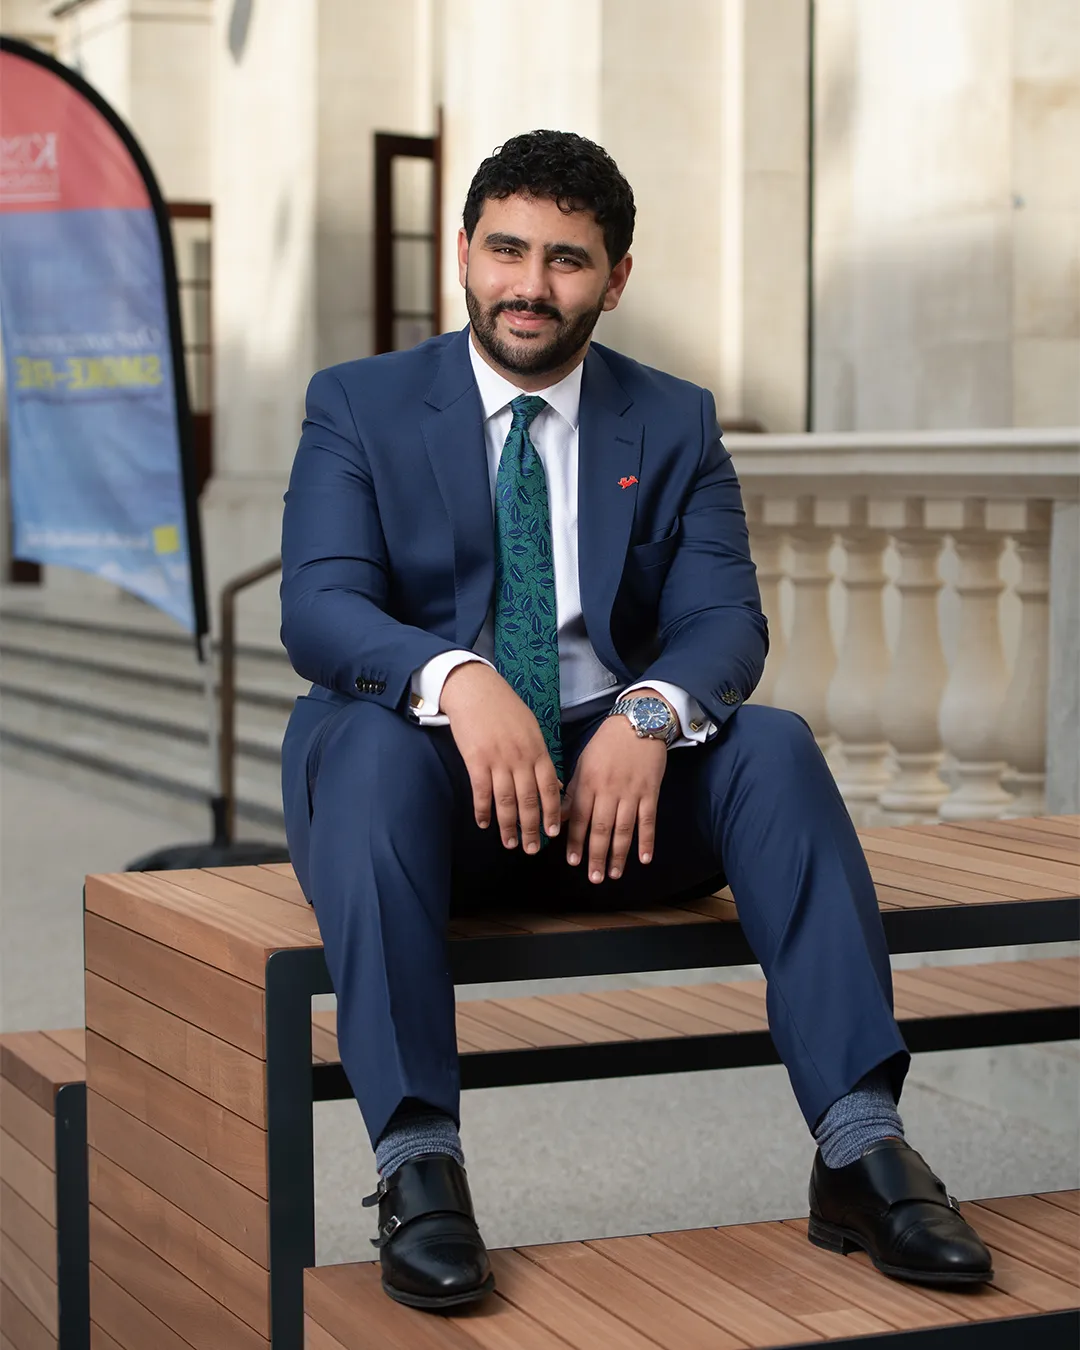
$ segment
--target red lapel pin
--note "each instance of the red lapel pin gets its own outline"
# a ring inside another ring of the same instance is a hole
[[[624,489],[628,488],[630,486],[638,483],[638,479],[632,476],[630,477],[624,477],[619,479],[619,486]]]

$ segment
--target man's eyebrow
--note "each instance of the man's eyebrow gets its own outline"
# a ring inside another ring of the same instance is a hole
[[[515,247],[526,250],[530,247],[527,241],[519,237],[500,232],[493,232],[485,236],[485,245],[492,247]]]
[[[588,250],[581,246],[568,243],[554,243],[547,246],[548,254],[573,257],[585,263],[592,262],[592,257]]]

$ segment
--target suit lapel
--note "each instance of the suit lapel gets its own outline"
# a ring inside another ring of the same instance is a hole
[[[593,646],[602,663],[619,673],[625,669],[611,639],[611,616],[624,567],[640,484],[636,481],[622,487],[619,480],[638,479],[641,467],[643,423],[632,415],[632,400],[614,377],[599,351],[591,347],[584,364],[579,421],[578,522],[580,592],[586,627]]]
[[[490,481],[483,427],[483,410],[469,360],[467,328],[448,345],[434,382],[425,400],[428,406],[420,422],[427,451],[451,526],[454,544],[456,639],[463,648],[472,648],[483,625],[494,588],[494,538]]]

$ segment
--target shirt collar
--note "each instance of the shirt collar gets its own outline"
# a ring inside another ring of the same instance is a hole
[[[499,413],[524,392],[493,369],[478,352],[470,332],[469,339],[469,355],[482,403],[485,421]],[[567,376],[553,386],[536,392],[575,430],[578,425],[581,384],[584,362],[580,362]]]

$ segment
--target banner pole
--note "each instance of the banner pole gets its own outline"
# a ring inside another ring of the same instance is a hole
[[[207,726],[207,751],[209,758],[210,803],[212,819],[213,847],[227,847],[232,843],[220,763],[220,731],[215,671],[209,633],[198,634],[198,658],[203,671]]]

